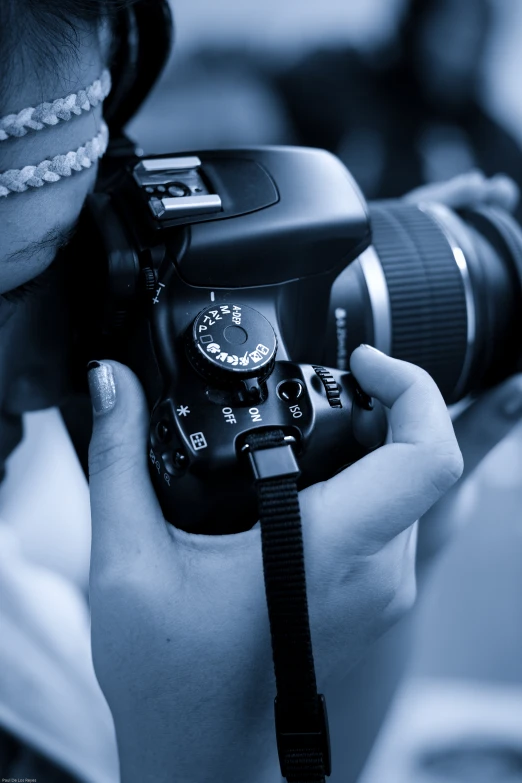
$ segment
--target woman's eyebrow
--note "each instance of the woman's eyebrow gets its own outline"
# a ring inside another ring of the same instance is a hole
[[[68,244],[74,235],[76,228],[75,226],[71,228],[56,227],[50,230],[42,237],[37,241],[29,243],[11,254],[4,257],[5,262],[10,263],[29,260],[42,250],[55,248],[58,250]]]

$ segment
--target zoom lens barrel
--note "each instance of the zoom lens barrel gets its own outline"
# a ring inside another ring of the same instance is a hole
[[[372,205],[370,213],[373,233],[373,244],[383,269],[389,295],[392,327],[391,352],[394,357],[414,363],[426,369],[437,381],[443,395],[449,395],[458,383],[467,352],[467,329],[468,317],[462,272],[457,264],[450,244],[431,216],[414,207],[391,204],[387,206]]]
[[[340,275],[332,289],[325,364],[346,368],[351,351],[361,342],[369,342],[390,355],[422,366],[436,381],[446,401],[454,402],[471,392],[493,384],[520,368],[522,351],[522,231],[511,215],[490,207],[467,211],[459,215],[443,205],[427,203],[417,207],[397,200],[369,203],[373,245]]]

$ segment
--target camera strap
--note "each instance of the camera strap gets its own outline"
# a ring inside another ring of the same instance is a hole
[[[276,683],[275,714],[276,739],[282,776],[290,783],[324,783],[325,777],[331,774],[330,747],[325,697],[317,691],[308,609],[302,530],[297,485],[299,470],[291,444],[296,440],[277,428],[248,434],[244,449],[248,454],[255,478],[261,531],[263,566]]]

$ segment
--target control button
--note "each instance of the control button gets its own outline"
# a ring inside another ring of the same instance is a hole
[[[157,276],[155,271],[150,267],[144,267],[141,272],[141,282],[142,290],[146,293],[150,293],[156,290],[157,284]]]
[[[374,408],[373,398],[366,394],[355,380],[355,385],[354,398],[356,403],[362,408],[371,412]]]
[[[172,436],[172,432],[171,428],[169,424],[166,420],[160,420],[156,426],[156,434],[157,438],[160,443],[165,443],[169,441]]]
[[[169,475],[174,476],[180,475],[185,470],[188,465],[188,457],[179,449],[178,449],[171,453],[168,452],[161,455],[166,470]]]
[[[320,379],[325,389],[326,395],[329,403],[332,408],[342,408],[342,405],[340,397],[340,389],[332,374],[324,368],[319,366],[313,366],[314,370]]]
[[[357,405],[364,410],[371,411],[374,409],[374,402],[372,397],[371,397],[362,389],[352,373],[348,373],[347,376],[347,381],[351,388],[353,396],[353,403]]]
[[[281,382],[277,388],[277,394],[281,400],[291,403],[296,402],[301,396],[303,392],[303,387],[300,381],[294,379],[290,379]]]

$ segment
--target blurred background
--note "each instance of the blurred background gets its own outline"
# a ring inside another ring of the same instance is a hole
[[[522,5],[505,0],[370,0],[348,3],[338,0],[303,5],[296,0],[258,4],[228,0],[214,4],[206,0],[173,0],[177,39],[170,66],[142,112],[129,127],[146,152],[264,143],[295,143],[327,148],[339,155],[352,171],[368,198],[399,195],[422,182],[441,180],[476,166],[491,174],[504,169],[521,182],[522,98],[518,86],[520,36],[522,29]]]
[[[490,175],[505,171],[522,186],[522,92],[519,87],[522,64],[522,4],[508,0],[326,0],[319,3],[272,0],[256,3],[239,0],[173,0],[177,41],[167,72],[129,129],[147,153],[257,144],[300,144],[327,148],[341,157],[369,199],[399,196],[420,184],[444,180],[475,167]],[[406,678],[360,783],[512,783],[522,780],[522,618],[517,597],[522,593],[522,427],[517,427],[461,486],[457,507],[458,532],[426,582],[417,612],[414,649]]]

